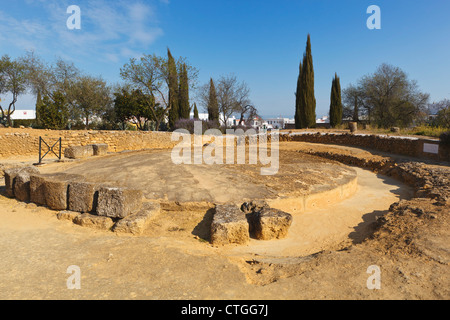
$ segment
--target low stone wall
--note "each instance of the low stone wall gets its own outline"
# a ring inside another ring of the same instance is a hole
[[[441,161],[450,161],[450,148],[439,145],[439,140],[425,139],[419,138],[381,135],[333,133],[326,133],[296,132],[294,133],[282,133],[280,136],[280,141],[293,141],[317,143],[343,145],[359,147],[395,154]]]
[[[20,201],[32,202],[38,205],[46,206],[50,209],[58,211],[58,219],[64,219],[71,220],[78,225],[119,232],[138,234],[142,233],[150,218],[159,212],[160,208],[159,204],[149,203],[143,203],[143,195],[141,190],[135,190],[87,182],[83,176],[62,173],[48,174],[42,174],[34,167],[13,168],[5,171],[6,194],[10,197],[14,197]]]
[[[148,132],[126,131],[61,131],[47,130],[25,129],[6,129],[0,129],[0,158],[11,158],[17,156],[34,156],[38,157],[39,151],[39,139],[40,135],[51,147],[61,136],[62,140],[62,150],[72,146],[79,146],[107,144],[110,152],[119,152],[127,150],[133,151],[136,150],[162,148],[171,148],[177,144],[177,141],[171,141],[171,133],[165,132]],[[43,145],[44,153],[47,146]]]

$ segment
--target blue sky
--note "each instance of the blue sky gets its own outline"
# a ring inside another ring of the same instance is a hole
[[[139,57],[142,53],[165,55],[168,46],[174,56],[185,56],[191,64],[199,69],[199,84],[206,83],[210,77],[217,78],[222,75],[233,74],[248,84],[251,90],[251,99],[262,115],[293,117],[298,66],[304,52],[307,34],[311,34],[315,74],[315,85],[318,117],[328,114],[331,82],[335,72],[340,76],[343,88],[367,74],[374,72],[383,61],[400,67],[413,79],[417,80],[421,90],[430,94],[432,102],[450,98],[450,0],[413,1],[395,0],[333,0],[308,1],[302,0],[154,0],[150,1],[62,0],[0,0],[0,55],[7,54],[16,58],[31,49],[50,63],[58,57],[71,61],[85,73],[101,76],[110,83],[120,82],[119,70],[131,57]],[[81,30],[69,30],[66,26],[68,5],[78,5],[81,10]],[[369,30],[365,24],[369,16],[366,11],[371,4],[381,7],[381,30]],[[34,97],[22,96],[17,103],[18,109],[28,109],[34,106]]]

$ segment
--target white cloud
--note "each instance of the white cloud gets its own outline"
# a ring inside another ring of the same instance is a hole
[[[88,57],[92,59],[105,60],[116,62],[121,58],[130,58],[123,53],[132,53],[134,56],[136,51],[147,50],[157,39],[163,35],[163,31],[158,25],[157,16],[154,6],[140,1],[115,1],[95,0],[84,3],[80,1],[81,15],[81,30],[69,30],[66,26],[66,21],[69,16],[66,12],[67,7],[72,4],[67,1],[47,0],[26,0],[26,5],[30,7],[30,12],[34,8],[44,9],[45,15],[38,15],[33,19],[23,19],[19,17],[13,17],[4,12],[0,11],[0,38],[2,42],[1,47],[7,48],[12,46],[24,50],[33,49],[38,53],[71,56],[75,59],[80,59]]]

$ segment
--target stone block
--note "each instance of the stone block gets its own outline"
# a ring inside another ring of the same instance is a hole
[[[108,144],[94,144],[93,146],[92,144],[93,150],[93,154],[94,156],[98,156],[107,155],[108,151]]]
[[[98,198],[97,213],[100,216],[104,216],[114,218],[124,218],[132,214],[137,213],[141,209],[142,203],[142,190],[135,190],[123,188],[103,186],[99,188]]]
[[[15,191],[16,177],[20,174],[22,174],[22,181],[26,181],[26,185],[21,184],[19,189],[20,194],[19,196],[21,201],[29,201],[27,200],[22,200],[23,193],[28,194],[29,199],[29,174],[39,174],[39,170],[35,167],[24,167],[22,168],[14,168],[5,170],[4,174],[5,178],[6,194],[9,197],[15,197]],[[27,188],[24,190],[22,189]]]
[[[142,210],[135,214],[126,217],[118,221],[114,226],[113,231],[119,233],[130,233],[135,235],[139,235],[143,233],[148,224],[155,215],[159,214],[160,210],[160,205],[157,203],[144,203]]]
[[[86,146],[71,146],[65,149],[64,152],[64,156],[65,158],[74,159],[79,159],[87,157],[93,156],[94,152],[93,146],[92,145],[88,145]]]
[[[245,213],[238,207],[234,205],[216,205],[215,212],[211,226],[211,243],[214,245],[241,244],[246,244],[249,240],[249,227]]]
[[[14,185],[15,179],[20,170],[20,168],[12,168],[4,171],[5,184],[6,190],[6,195],[9,197],[13,198],[14,196]]]
[[[15,179],[14,186],[14,195],[17,200],[26,202],[30,201],[30,172],[25,170],[23,170],[18,173]]]
[[[84,213],[76,216],[73,221],[76,224],[84,227],[88,227],[101,230],[109,230],[113,227],[114,223],[114,222],[111,218],[102,216],[92,215],[88,213]]]
[[[265,207],[266,207],[270,206],[263,200],[254,200],[252,201],[243,203],[241,207],[241,210],[245,213],[252,213],[256,211],[259,211]]]
[[[289,229],[292,223],[292,216],[288,213],[275,209],[267,207],[264,207],[261,211],[256,211],[250,215],[249,220],[251,232],[252,237],[254,237],[259,240],[266,240],[281,239],[286,237]]]
[[[46,205],[45,194],[45,188],[44,184],[45,180],[45,176],[44,175],[36,174],[31,174],[30,177],[30,201],[38,205]]]
[[[75,218],[79,216],[80,214],[79,212],[67,211],[60,211],[59,213],[58,211],[57,218],[60,220],[68,220],[73,222],[75,219]]]
[[[79,175],[60,173],[47,175],[44,182],[45,198],[45,202],[47,206],[51,209],[56,210],[66,210],[68,206],[68,187],[70,182],[77,181],[84,181],[84,177]]]
[[[96,210],[98,195],[98,185],[94,183],[79,181],[69,182],[68,193],[68,210],[84,213],[96,212]]]

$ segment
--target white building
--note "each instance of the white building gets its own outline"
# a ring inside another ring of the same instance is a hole
[[[234,126],[239,124],[239,118],[238,120],[235,116],[231,116],[228,120],[227,122],[227,126],[229,127]],[[210,120],[209,119],[209,114],[207,113],[199,113],[198,116],[199,116],[199,120],[206,121]],[[222,112],[219,116],[220,122],[222,126],[225,122],[224,119]],[[194,115],[194,114],[192,111],[190,114],[190,118],[193,119]]]
[[[324,116],[321,118],[316,120],[316,123],[320,124],[320,123],[324,124],[326,123],[330,123],[329,117],[328,116]]]
[[[11,115],[11,119],[14,120],[32,120],[36,119],[36,111],[34,110],[15,110],[15,112]]]
[[[283,118],[279,117],[277,118],[269,118],[264,120],[267,124],[267,128],[272,129],[277,129],[281,130],[285,129],[286,125],[286,124],[290,124],[295,123],[295,119]]]
[[[208,113],[199,113],[198,116],[199,114],[199,119],[197,120],[201,120],[208,121],[209,116]],[[192,111],[190,114],[190,118],[192,119],[194,118],[194,114]]]

